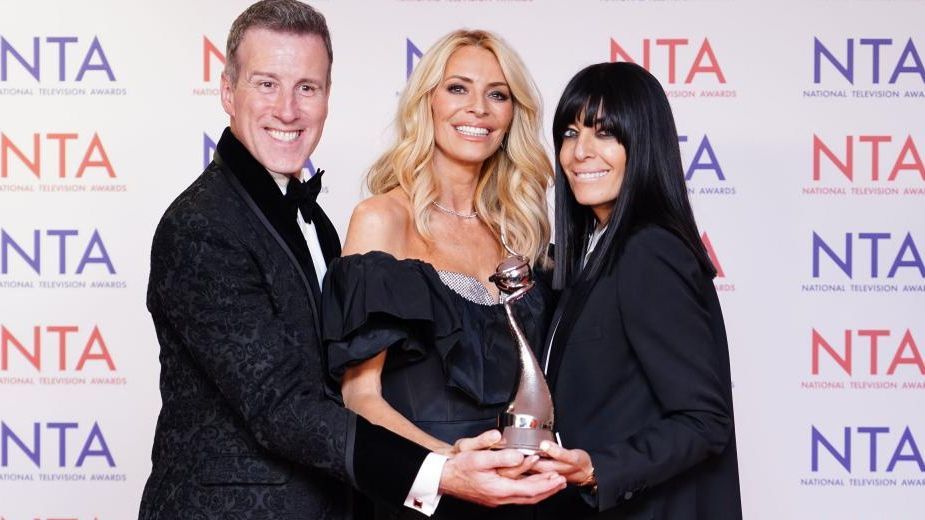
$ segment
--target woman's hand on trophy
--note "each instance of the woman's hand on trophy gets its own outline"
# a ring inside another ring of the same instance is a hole
[[[535,465],[541,458],[537,455],[528,455],[530,456],[525,456],[521,464],[517,466],[508,468],[500,468],[497,471],[500,476],[512,479],[519,479],[524,477],[529,474],[540,473],[542,472],[535,470]]]
[[[502,440],[500,432],[495,429],[491,429],[475,437],[467,438],[461,438],[456,441],[453,446],[456,452],[473,451],[495,448]]]
[[[596,486],[596,480],[594,474],[594,470],[591,459],[588,453],[581,449],[566,449],[558,444],[547,441],[543,441],[540,445],[540,450],[549,458],[543,458],[533,466],[533,472],[555,472],[565,477],[568,483],[583,486]]]
[[[453,445],[442,443],[439,445],[428,446],[434,452],[448,457],[452,457],[462,452],[471,451],[475,451],[494,448],[500,442],[500,434],[495,430],[489,430],[475,437],[458,439]]]
[[[430,446],[429,449],[435,453],[448,457],[452,457],[458,454],[459,452],[455,445],[444,444],[439,446]]]

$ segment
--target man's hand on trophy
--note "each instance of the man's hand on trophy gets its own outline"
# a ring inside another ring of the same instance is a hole
[[[514,478],[504,476],[499,472],[513,472],[518,477],[524,472],[532,469],[538,460],[536,456],[526,457],[518,451],[510,449],[491,451],[485,449],[500,440],[500,434],[494,435],[486,433],[457,445],[463,448],[476,448],[466,451],[461,451],[445,463],[440,482],[440,493],[452,495],[462,499],[492,507],[507,504],[534,504],[554,494],[565,487],[566,479],[554,472],[539,472],[523,478]]]
[[[548,458],[544,458],[535,464],[533,470],[537,472],[555,472],[566,478],[569,483],[585,486],[595,486],[596,482],[593,465],[589,454],[581,449],[566,449],[555,443],[544,441],[540,444],[540,449]]]
[[[452,454],[443,453],[449,456],[463,452],[490,449],[504,449],[505,441],[497,429],[493,429],[471,438],[462,438],[456,441],[452,449]],[[537,471],[531,471],[535,463],[539,460],[539,456],[526,456],[520,465],[507,468],[498,468],[497,471],[503,477],[515,479],[529,472],[535,473]]]

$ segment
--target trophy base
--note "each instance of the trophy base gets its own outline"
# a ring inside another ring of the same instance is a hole
[[[541,429],[507,427],[502,430],[502,442],[499,444],[505,448],[510,448],[515,449],[526,455],[533,455],[540,451],[539,447],[542,441],[556,442],[553,432],[549,430]]]

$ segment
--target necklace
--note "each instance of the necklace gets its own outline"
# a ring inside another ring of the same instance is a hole
[[[449,208],[445,207],[441,205],[435,200],[430,203],[440,211],[447,214],[453,215],[460,218],[469,219],[477,217],[479,215],[475,210],[470,213],[462,213]]]

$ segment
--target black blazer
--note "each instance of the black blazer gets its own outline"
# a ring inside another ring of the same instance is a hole
[[[741,511],[727,342],[720,306],[711,279],[679,238],[662,228],[651,225],[633,233],[623,244],[603,253],[610,256],[596,279],[584,281],[564,292],[554,316],[547,374],[556,405],[556,427],[566,448],[582,448],[590,453],[599,485],[596,497],[572,487],[539,505],[539,518],[686,519],[722,520],[741,518]]]
[[[147,302],[160,344],[160,384],[162,403],[152,451],[152,472],[143,491],[139,519],[252,519],[261,518],[340,519],[350,515],[350,484],[389,503],[402,503],[427,452],[423,448],[363,420],[324,396],[325,365],[321,357],[317,283],[306,243],[295,221],[294,209],[286,211],[281,192],[269,174],[226,129],[217,146],[216,158],[199,178],[173,202],[160,221],[153,241]],[[315,223],[327,261],[341,252],[335,229],[319,207],[314,209]]]

